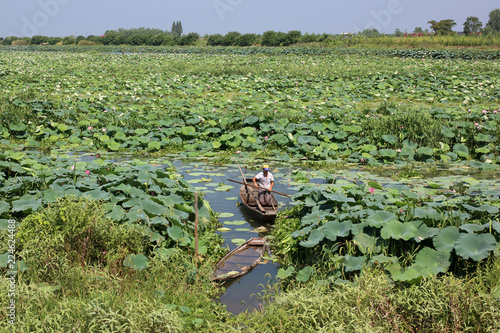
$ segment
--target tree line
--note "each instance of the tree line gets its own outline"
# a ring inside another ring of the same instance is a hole
[[[293,44],[320,43],[341,37],[346,38],[354,36],[370,37],[389,36],[401,37],[406,36],[441,35],[453,35],[458,33],[451,29],[458,24],[451,18],[439,21],[431,20],[427,22],[430,26],[430,30],[417,27],[410,33],[397,29],[393,34],[382,34],[376,29],[366,29],[355,34],[343,34],[339,35],[325,34],[303,34],[297,30],[286,32],[265,31],[262,35],[250,33],[229,32],[225,35],[218,34],[204,35],[202,45],[215,46],[249,46],[253,45],[272,46],[288,46]],[[12,36],[2,39],[2,45],[54,45],[58,44],[67,45],[73,44],[82,45],[145,45],[158,46],[195,45],[200,39],[200,35],[196,33],[183,34],[183,29],[181,21],[173,21],[171,30],[164,31],[160,29],[144,28],[139,28],[111,30],[106,31],[104,35],[99,36],[91,35],[86,37],[82,36],[54,37],[36,35],[38,36],[20,38]],[[498,36],[500,32],[500,8],[490,12],[488,21],[484,27],[477,17],[469,16],[463,24],[463,35],[489,35]]]

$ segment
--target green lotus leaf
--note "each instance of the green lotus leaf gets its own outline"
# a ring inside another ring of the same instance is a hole
[[[357,245],[358,249],[364,254],[380,253],[382,249],[382,248],[379,243],[379,237],[373,236],[363,233],[358,233],[360,234],[356,234],[352,241]]]
[[[417,283],[423,278],[419,271],[418,272],[415,268],[409,267],[406,270],[402,271],[403,270],[394,272],[391,276],[393,280],[397,281],[401,281],[413,284]]]
[[[140,129],[137,129],[134,131],[136,135],[141,136],[149,132],[148,131],[147,129],[143,129],[139,128]]]
[[[376,264],[383,264],[394,263],[398,263],[398,258],[393,256],[377,255],[378,256],[373,256],[369,261],[369,263],[373,265]]]
[[[150,151],[156,151],[161,149],[161,143],[157,141],[150,141],[148,144],[147,150]]]
[[[312,275],[314,271],[312,267],[308,266],[306,266],[298,272],[296,279],[300,282],[307,282],[310,278]]]
[[[395,144],[398,140],[396,136],[394,135],[383,135],[382,138],[384,141],[390,144]]]
[[[370,187],[371,187],[375,189],[383,190],[382,186],[378,183],[375,181],[368,181],[369,188]]]
[[[243,121],[243,124],[248,125],[252,125],[256,124],[259,120],[260,119],[256,116],[251,116],[247,118]]]
[[[276,134],[270,137],[269,140],[271,142],[275,142],[279,144],[280,145],[284,145],[288,144],[289,140],[288,137],[283,134],[279,133],[280,134]]]
[[[465,259],[471,258],[475,261],[480,261],[488,257],[491,251],[495,250],[497,243],[494,236],[490,234],[481,234],[467,233],[460,235],[455,243],[455,250],[457,254]]]
[[[277,274],[276,277],[276,278],[281,279],[283,280],[292,275],[295,270],[296,269],[292,266],[289,266],[286,270],[282,268],[279,269]]]
[[[362,146],[361,149],[362,150],[366,152],[376,151],[377,149],[377,147],[373,145],[369,144]]]
[[[422,275],[427,276],[436,275],[439,273],[443,273],[447,271],[451,263],[450,256],[450,252],[446,251],[439,251],[426,247],[425,247],[417,254],[415,259],[415,263],[412,267],[419,271]]]
[[[165,207],[150,199],[146,198],[141,200],[140,205],[144,211],[151,214],[160,216],[165,214],[166,213],[166,209]]]
[[[399,222],[398,218],[393,212],[385,211],[380,211],[370,215],[366,220],[370,226],[375,227],[381,227],[386,224],[390,222]]]
[[[468,232],[469,233],[475,233],[483,231],[486,228],[485,225],[469,224],[464,224],[460,226],[460,229]]]
[[[452,131],[447,128],[443,127],[441,130],[441,133],[448,138],[452,138],[456,136],[455,135]]]
[[[12,202],[12,212],[20,212],[35,211],[40,208],[42,203],[42,199],[37,199],[36,196],[32,195],[24,195],[19,199],[15,201]]]
[[[348,135],[348,133],[344,131],[340,131],[336,133],[335,132],[334,136],[336,139],[341,140],[347,137]]]
[[[417,227],[417,231],[414,237],[414,240],[418,243],[425,239],[432,238],[439,233],[440,228],[432,228],[428,227],[425,223],[421,222],[411,222]]]
[[[492,136],[481,133],[477,134],[479,135],[474,136],[474,139],[479,142],[489,142],[493,141],[493,140]]]
[[[394,239],[401,239],[408,240],[414,237],[417,232],[417,228],[413,224],[408,222],[402,223],[398,221],[391,221],[384,224],[381,230],[381,237],[385,239],[393,238]]]
[[[365,256],[356,257],[348,255],[347,256],[346,254],[344,264],[343,262],[344,269],[346,272],[357,271],[362,270],[367,261],[367,257]]]
[[[434,150],[432,148],[426,147],[421,147],[416,150],[417,154],[421,155],[432,156],[434,155]]]
[[[311,141],[313,137],[304,135],[302,135],[297,137],[297,143],[301,144],[302,145],[306,145]]]
[[[248,222],[242,220],[240,221],[226,221],[222,224],[227,225],[243,225]]]
[[[125,258],[123,262],[124,266],[125,266],[141,271],[146,268],[147,268],[148,264],[148,260],[147,257],[142,254],[135,255],[131,254]]]
[[[219,218],[226,218],[233,217],[234,215],[233,213],[225,212],[219,214]],[[224,224],[228,224],[230,223],[226,223]]]
[[[453,152],[454,152],[460,156],[465,158],[469,156],[469,151],[467,147],[463,144],[458,143],[456,144],[455,144],[453,148]]]
[[[15,122],[9,124],[9,128],[14,131],[25,131],[27,127],[24,123],[19,121],[15,121]]]
[[[185,236],[185,232],[179,226],[175,225],[167,228],[167,232],[170,238],[175,241],[180,240],[181,238]]]
[[[499,213],[499,209],[497,206],[493,206],[486,204],[484,204],[477,208],[477,210],[482,212],[486,212],[490,214],[497,214]]]
[[[441,229],[437,235],[433,238],[433,242],[434,246],[437,250],[442,251],[451,252],[454,248],[457,240],[459,236],[459,229],[453,226],[448,226],[447,228]]]
[[[380,149],[379,152],[380,156],[385,157],[392,158],[396,157],[398,153],[395,150],[391,149]]]
[[[317,245],[323,240],[324,236],[324,235],[323,231],[319,229],[314,229],[309,235],[308,239],[299,243],[300,246],[308,248],[313,247]]]
[[[327,221],[321,228],[323,232],[325,237],[331,241],[335,241],[338,237],[345,237],[349,235],[351,230],[352,224],[350,221],[343,222],[333,221]]]
[[[103,200],[108,201],[110,198],[110,194],[107,192],[97,189],[95,190],[93,190],[85,192],[83,194],[85,197],[90,198],[96,200]]]
[[[0,215],[2,214],[10,211],[10,205],[9,203],[2,200],[1,202],[0,200]]]
[[[243,244],[247,241],[244,239],[239,238],[235,238],[231,240],[232,243],[237,245],[238,246]]]
[[[352,198],[349,198],[345,196],[340,192],[333,192],[335,193],[327,192],[323,192],[323,195],[329,200],[335,202],[343,203],[346,202],[354,202],[356,201]]]

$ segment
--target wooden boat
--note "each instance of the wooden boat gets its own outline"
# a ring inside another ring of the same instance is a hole
[[[223,257],[217,265],[215,270],[211,278],[214,281],[224,281],[244,275],[250,271],[262,260],[262,256],[269,250],[269,246],[267,243],[267,239],[263,237],[259,237],[250,239],[240,246],[236,248]]]
[[[257,218],[262,221],[271,222],[275,220],[279,208],[278,203],[272,192],[271,194],[271,199],[272,205],[266,205],[262,206],[257,203],[258,193],[258,189],[250,186],[241,185],[240,190],[240,198],[244,206],[248,208],[251,213]],[[253,185],[253,181],[252,178],[247,178],[246,182]]]

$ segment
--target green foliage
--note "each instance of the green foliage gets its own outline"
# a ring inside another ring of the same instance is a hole
[[[456,23],[451,19],[446,19],[438,22],[434,20],[428,21],[428,25],[429,23],[431,28],[435,33],[439,35],[444,35],[453,34],[452,27],[456,25]]]
[[[463,32],[467,35],[474,34],[478,33],[482,31],[482,24],[477,17],[471,16],[469,16],[464,23],[464,28]]]
[[[353,332],[364,331],[377,332],[400,331],[422,331],[430,332],[452,330],[460,331],[497,330],[500,317],[498,301],[490,292],[478,291],[484,287],[493,289],[498,281],[498,277],[484,285],[479,279],[463,280],[450,276],[426,280],[420,285],[407,288],[400,288],[387,279],[378,269],[363,274],[351,283],[339,283],[328,288],[313,285],[295,288],[285,293],[281,292],[275,295],[273,303],[269,304],[263,312],[255,313],[246,321],[249,330],[272,330],[279,326],[279,332],[303,332],[307,331],[324,332]]]
[[[139,228],[125,225],[119,225],[106,219],[102,205],[94,200],[65,198],[57,201],[47,208],[38,213],[30,215],[23,221],[17,235],[19,247],[19,255],[33,271],[37,273],[39,278],[55,279],[63,267],[90,266],[106,266],[110,269],[121,271],[123,258],[130,253],[142,253],[146,248],[146,240]]]
[[[499,8],[492,10],[489,14],[489,19],[486,25],[486,28],[488,28],[492,30],[493,31],[500,32],[500,8]]]

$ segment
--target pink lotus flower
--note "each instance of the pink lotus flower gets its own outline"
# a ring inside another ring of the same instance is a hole
[[[373,194],[375,191],[375,189],[370,187],[369,189],[369,193]]]
[[[90,125],[88,128],[89,132],[90,131],[93,129]]]
[[[88,175],[91,173],[89,172],[91,171],[87,170],[84,172]]]
[[[73,170],[74,170],[75,166],[73,164],[70,169]]]
[[[266,136],[265,135],[264,140],[268,140],[268,136]]]
[[[103,127],[102,132],[106,132],[106,128],[104,128]]]

